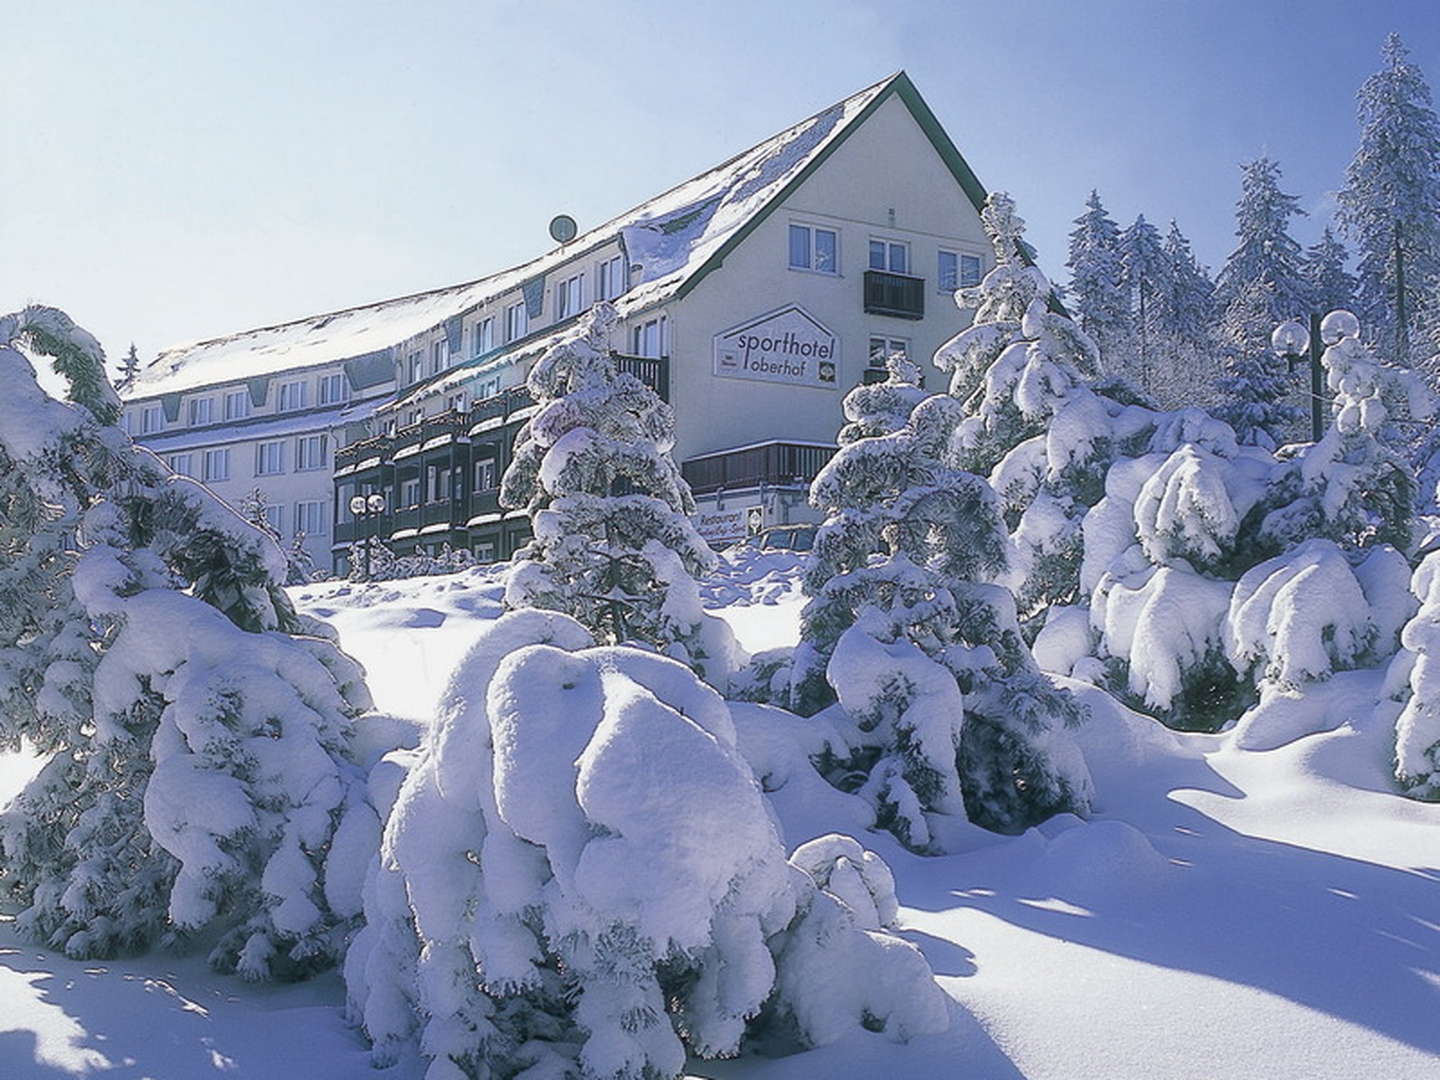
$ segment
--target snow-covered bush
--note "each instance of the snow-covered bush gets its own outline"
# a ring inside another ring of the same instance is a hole
[[[115,427],[99,345],[52,308],[0,319],[5,343],[16,338],[63,361],[74,405],[57,402],[42,392],[26,357],[0,343],[0,472],[6,513],[0,531],[0,594],[21,603],[0,618],[0,701],[0,737],[13,746],[24,738],[49,760],[0,818],[0,885],[20,909],[16,925],[35,939],[78,956],[103,955],[202,930],[218,936],[212,960],[253,977],[302,975],[336,957],[345,923],[359,913],[358,889],[325,872],[332,856],[352,862],[379,830],[344,748],[351,716],[369,704],[358,668],[322,637],[294,637],[280,628],[316,629],[295,616],[280,587],[286,564],[275,542],[195,483],[173,475]]]
[[[541,355],[529,373],[528,386],[539,407],[517,435],[514,457],[502,480],[501,505],[529,512],[534,538],[517,556],[507,582],[506,602],[512,609],[532,606],[561,611],[576,618],[603,642],[642,642],[681,658],[712,678],[724,679],[735,664],[735,645],[726,625],[702,611],[694,576],[711,568],[715,556],[690,522],[695,502],[672,457],[675,421],[671,409],[635,376],[617,371],[609,355],[608,336],[615,319],[614,307],[603,302],[592,307],[578,330]]]
[[[1064,727],[1080,719],[1075,702],[1042,679],[1020,634],[1012,595],[996,582],[1006,573],[1006,539],[990,485],[951,464],[962,406],[947,395],[933,395],[915,406],[904,426],[885,434],[859,435],[882,429],[897,413],[870,409],[883,399],[863,388],[847,396],[844,444],[811,485],[811,503],[825,512],[802,583],[810,599],[802,612],[801,639],[792,674],[792,703],[798,712],[813,713],[836,698],[855,728],[852,758],[826,764],[826,773],[836,779],[865,775],[860,791],[876,808],[878,819],[908,845],[924,851],[933,847],[926,813],[964,814],[985,827],[1007,831],[1024,827],[1062,809],[1086,810],[1090,780],[1077,756],[1066,753]],[[892,372],[891,392],[902,391],[909,372]]]
[[[679,1076],[688,1055],[732,1056],[749,1034],[817,1046],[867,1025],[897,1039],[945,1029],[946,1003],[918,950],[874,926],[893,913],[887,871],[862,849],[833,837],[827,850],[802,849],[788,862],[763,794],[735,745],[734,726],[725,702],[681,663],[630,647],[591,647],[592,636],[573,619],[555,612],[519,609],[496,621],[454,673],[435,730],[402,784],[366,885],[366,924],[345,961],[350,1010],[374,1041],[377,1063],[388,1062],[411,1037],[432,1060],[429,1076],[650,1077]]]
[[[1401,636],[1402,649],[1393,662],[1387,676],[1388,696],[1396,702],[1395,776],[1404,790],[1415,798],[1440,801],[1440,553],[1432,553],[1424,559],[1412,578],[1412,592],[1419,600],[1419,610],[1404,627]],[[1380,707],[1389,709],[1393,702],[1385,701]]]

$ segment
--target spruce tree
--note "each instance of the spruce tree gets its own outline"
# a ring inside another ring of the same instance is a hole
[[[1067,304],[1081,327],[1097,344],[1106,373],[1128,374],[1131,311],[1126,292],[1118,226],[1105,210],[1097,191],[1092,190],[1084,212],[1074,223],[1076,227],[1070,234],[1069,265],[1072,278],[1066,292]]]
[[[1360,144],[1346,171],[1346,182],[1338,196],[1340,225],[1358,249],[1358,313],[1391,362],[1411,366],[1414,324],[1440,278],[1440,121],[1432,106],[1432,94],[1419,67],[1413,63],[1398,34],[1391,33],[1382,47],[1382,69],[1365,81],[1357,94]]]
[[[1170,291],[1170,260],[1166,257],[1158,232],[1141,214],[1120,236],[1122,283],[1130,305],[1136,380],[1146,392],[1153,392],[1156,380],[1157,354],[1163,299]]]
[[[115,384],[117,390],[123,390],[132,385],[139,372],[140,362],[135,344],[132,342],[127,353],[121,363],[121,373]]]
[[[680,654],[703,671],[706,660],[728,663],[710,650],[727,646],[703,641],[709,621],[701,609],[694,577],[713,566],[714,555],[689,521],[695,502],[672,457],[675,419],[670,408],[635,376],[617,371],[609,355],[608,336],[616,317],[612,306],[604,302],[593,307],[578,329],[536,360],[527,383],[539,407],[517,435],[514,457],[502,480],[501,505],[529,512],[535,537],[518,555],[507,579],[506,603],[510,608],[537,607],[569,613],[605,643],[635,641]]]
[[[1215,364],[1215,322],[1214,284],[1194,255],[1188,240],[1173,219],[1161,248],[1168,262],[1164,292],[1157,297],[1158,314],[1155,323],[1157,370],[1153,392],[1161,404],[1170,408],[1181,408],[1206,403],[1211,395]]]
[[[1287,374],[1285,362],[1275,355],[1270,340],[1275,324],[1273,317],[1273,287],[1263,281],[1253,281],[1244,286],[1226,307],[1220,326],[1221,373],[1216,387],[1220,400],[1215,412],[1233,428],[1240,443],[1273,450],[1287,440],[1304,414],[1288,400],[1293,396],[1292,377]]]
[[[1305,317],[1311,309],[1311,296],[1302,265],[1303,257],[1300,245],[1289,234],[1290,218],[1305,215],[1297,197],[1279,190],[1281,171],[1277,163],[1264,156],[1242,166],[1242,192],[1236,206],[1236,235],[1239,241],[1216,280],[1216,301],[1224,311],[1253,283],[1269,286],[1269,315],[1272,325],[1285,320]]]
[[[1304,273],[1309,289],[1314,311],[1324,314],[1336,310],[1353,310],[1356,305],[1357,280],[1347,269],[1348,253],[1343,243],[1335,237],[1331,228],[1327,226],[1318,242],[1307,250],[1304,262]]]

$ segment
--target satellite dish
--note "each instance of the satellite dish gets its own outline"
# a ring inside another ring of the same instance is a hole
[[[567,214],[561,214],[554,217],[549,224],[549,234],[557,243],[564,244],[574,239],[578,231],[576,221]]]

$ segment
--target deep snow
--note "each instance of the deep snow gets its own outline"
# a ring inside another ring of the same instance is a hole
[[[691,1063],[695,1076],[754,1079],[775,1077],[1172,1078],[1432,1078],[1440,1073],[1440,807],[1397,797],[1389,777],[1393,732],[1370,718],[1380,672],[1346,672],[1309,689],[1303,701],[1271,702],[1230,735],[1179,735],[1122,708],[1093,688],[1070,682],[1092,709],[1079,737],[1096,786],[1092,820],[1060,819],[1013,839],[961,828],[946,840],[964,853],[938,858],[915,857],[881,832],[860,836],[895,872],[901,933],[923,950],[951,999],[951,1031],[898,1045],[866,1032],[794,1058]],[[334,975],[298,987],[258,987],[207,972],[200,957],[157,956],[79,964],[21,942],[0,927],[0,1078],[114,1076],[355,1077],[415,1080],[423,1070],[414,1059],[379,1072],[368,1068],[363,1041],[340,1020],[341,985]],[[432,715],[447,675],[500,604],[493,570],[367,586],[331,583],[291,590],[300,608],[333,621],[345,647],[366,665],[378,708],[417,720]],[[847,825],[853,804],[802,767],[782,715],[755,705],[735,708],[739,747],[763,775],[790,846]],[[752,652],[794,640],[799,605],[794,556],[770,555],[720,572],[701,592]],[[34,762],[19,755],[0,759],[0,804],[17,788]]]

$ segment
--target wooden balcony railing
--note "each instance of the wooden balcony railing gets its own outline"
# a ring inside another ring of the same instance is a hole
[[[757,487],[761,484],[795,486],[808,484],[836,452],[835,446],[773,441],[693,458],[682,464],[682,474],[694,493],[701,494],[724,489],[730,490]]]
[[[875,270],[866,270],[864,277],[864,310],[868,313],[908,319],[923,319],[925,311],[925,280],[921,278]]]

